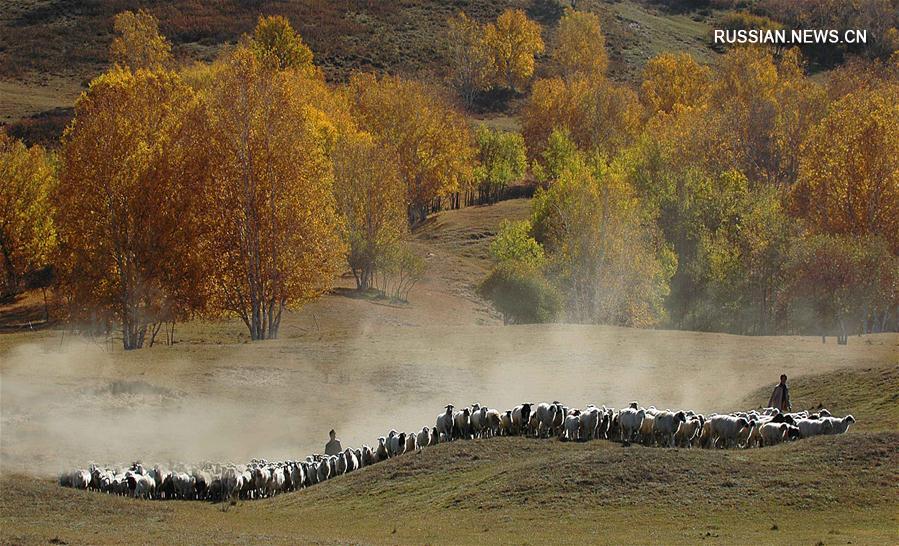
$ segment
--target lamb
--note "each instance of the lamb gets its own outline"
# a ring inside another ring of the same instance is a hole
[[[627,443],[631,441],[636,433],[640,430],[645,419],[645,410],[641,409],[635,409],[633,406],[620,411],[618,414],[618,425],[620,429],[620,438],[622,442]]]
[[[560,436],[560,440],[576,441],[579,437],[580,422],[579,411],[577,415],[570,415],[566,416],[563,428],[563,432]]]
[[[531,408],[531,404],[525,403],[514,407],[511,414],[512,422],[511,430],[514,434],[519,435],[524,431],[526,432],[526,428],[530,418]]]
[[[675,435],[679,428],[687,420],[684,411],[672,412],[667,411],[660,412],[653,418],[652,433],[659,441],[662,446],[674,447],[675,443]]]
[[[453,413],[454,405],[447,405],[445,413],[438,415],[436,421],[436,427],[440,435],[442,435],[444,441],[451,441],[453,438],[453,428],[454,418]]]

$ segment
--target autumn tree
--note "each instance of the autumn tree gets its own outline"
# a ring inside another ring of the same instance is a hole
[[[334,151],[335,190],[338,206],[345,221],[349,249],[347,259],[356,281],[357,289],[365,290],[372,287],[377,266],[384,263],[385,256],[393,251],[393,247],[402,244],[404,236],[408,230],[405,202],[405,188],[392,154],[378,145],[368,133],[355,133],[341,137]]]
[[[55,231],[52,219],[51,193],[55,190],[56,178],[55,169],[47,152],[39,146],[26,147],[23,143],[8,136],[4,130],[0,129],[0,248],[2,273],[0,294],[17,292],[23,274],[48,264],[50,254],[55,245]]]
[[[604,78],[608,64],[608,58],[605,47],[605,38],[603,34],[599,17],[593,13],[577,11],[569,9],[561,19],[557,33],[557,44],[551,56],[555,67],[563,77],[569,77],[577,75],[593,79]]]
[[[253,33],[250,37],[249,46],[264,64],[271,64],[275,69],[282,70],[289,68],[311,75],[316,71],[313,62],[313,54],[311,50],[304,42],[301,37],[293,28],[284,16],[274,16],[260,17]]]
[[[208,148],[211,182],[215,190],[208,193],[208,220],[211,234],[204,249],[214,311],[233,313],[242,319],[253,340],[277,338],[284,308],[301,304],[329,289],[344,257],[341,226],[333,191],[333,174],[330,154],[338,133],[326,114],[311,104],[309,97],[321,92],[324,82],[304,77],[302,71],[273,69],[248,47],[239,47],[225,58],[209,92],[210,130],[204,140]]]
[[[640,92],[640,98],[648,114],[652,115],[659,112],[671,113],[677,108],[691,108],[699,106],[706,102],[710,94],[712,73],[710,69],[699,64],[687,53],[663,53],[649,60],[644,67]]]
[[[67,294],[71,318],[121,324],[125,350],[140,348],[157,333],[160,324],[186,318],[204,304],[200,281],[205,273],[197,252],[203,225],[198,216],[203,207],[196,199],[205,192],[206,162],[194,152],[196,143],[206,138],[205,109],[193,90],[172,72],[115,68],[96,79],[76,103],[74,120],[63,135],[59,184],[54,197],[59,243],[58,267],[63,294]]]
[[[478,181],[478,188],[481,202],[493,202],[498,201],[506,187],[511,183],[522,179],[527,169],[527,161],[524,142],[521,134],[491,129],[482,125],[475,131],[475,137],[478,147],[478,156],[479,164],[475,171],[475,177]]]
[[[875,236],[885,239],[894,254],[899,254],[899,84],[885,84],[880,86],[851,93],[831,105],[822,121],[811,131],[799,152],[799,179],[791,193],[791,209],[794,214],[806,220],[812,230],[817,233],[860,237]]]
[[[458,196],[472,181],[475,149],[470,129],[465,119],[436,91],[423,83],[392,76],[377,77],[370,74],[357,74],[350,81],[348,90],[353,104],[353,112],[361,128],[374,136],[379,145],[391,151],[396,159],[400,174],[406,188],[405,202],[411,224],[423,219],[436,199],[444,197],[458,200]]]
[[[485,90],[489,87],[490,67],[490,60],[486,46],[483,26],[470,18],[462,11],[447,20],[448,30],[447,36],[449,71],[449,83],[458,92],[464,103],[468,108],[472,105],[478,93]]]
[[[564,80],[560,78],[542,79],[535,83],[530,97],[524,108],[522,132],[531,157],[535,157],[542,152],[552,132],[557,129],[565,131],[573,142],[583,151],[598,151],[607,156],[611,157],[634,140],[640,131],[642,113],[639,101],[635,93],[629,89],[606,80],[590,80],[583,78]]]
[[[595,161],[581,158],[573,163],[548,190],[538,192],[535,197],[532,214],[533,235],[546,249],[549,276],[563,293],[568,317],[573,321],[641,326],[657,324],[665,318],[664,299],[668,292],[668,282],[673,272],[674,259],[670,252],[658,245],[657,237],[652,228],[643,222],[639,201],[623,177]]]
[[[158,20],[148,11],[141,9],[136,12],[128,11],[117,14],[114,19],[114,31],[116,35],[113,40],[110,47],[110,61],[123,67],[127,67],[133,70],[144,69],[156,70],[170,66],[172,62],[171,44],[164,36],[160,34]]]
[[[535,55],[542,53],[545,47],[541,34],[541,29],[539,24],[529,19],[523,11],[518,9],[507,9],[497,17],[496,21],[486,26],[484,32],[484,41],[491,64],[491,71],[493,84],[515,90],[525,85],[534,73],[535,65]]]

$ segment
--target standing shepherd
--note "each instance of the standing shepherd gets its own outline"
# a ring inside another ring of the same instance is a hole
[[[787,375],[783,374],[780,377],[780,383],[775,388],[769,400],[768,407],[776,408],[782,412],[792,411],[792,407],[789,395],[789,391],[786,383],[787,379]]]
[[[325,450],[325,455],[339,455],[342,451],[340,440],[336,439],[336,432],[332,429],[329,433],[330,441],[326,443]]]

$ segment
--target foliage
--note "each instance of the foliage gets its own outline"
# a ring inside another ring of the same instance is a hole
[[[282,16],[260,17],[249,42],[249,46],[265,65],[269,63],[280,71],[289,68],[310,74],[314,73],[313,54],[309,47],[304,43],[301,37],[292,27],[286,18]]]
[[[800,151],[799,180],[790,193],[793,213],[805,218],[814,232],[861,237],[874,236],[884,238],[894,254],[899,254],[899,84],[885,85],[851,93],[832,104],[824,118],[810,133]]]
[[[561,312],[562,298],[558,292],[543,276],[539,269],[517,260],[510,260],[500,263],[478,287],[479,294],[492,301],[494,305],[503,315],[505,324],[521,324],[553,322]]]
[[[577,75],[593,79],[604,78],[608,63],[608,58],[605,48],[605,39],[599,18],[596,14],[569,9],[561,19],[559,25],[557,33],[557,43],[552,55],[552,59],[555,67],[563,77],[571,77]]]
[[[425,260],[415,254],[406,241],[402,240],[396,242],[387,248],[379,256],[375,265],[380,277],[380,290],[388,298],[399,301],[408,301],[408,295],[411,290],[423,277],[427,267]]]
[[[541,268],[546,263],[543,248],[530,234],[531,226],[528,220],[516,221],[505,219],[500,224],[498,233],[490,246],[490,252],[495,261],[501,263],[512,261],[519,262],[526,266],[537,269]]]
[[[205,304],[201,281],[206,273],[197,251],[204,224],[199,216],[205,211],[198,199],[205,191],[206,162],[192,153],[195,144],[207,138],[204,107],[193,90],[171,72],[116,68],[92,81],[90,88],[76,103],[74,120],[64,135],[59,185],[55,194],[55,221],[59,235],[58,267],[63,294],[67,294],[71,317],[108,327],[111,322],[122,324],[124,349],[141,348],[151,325],[186,318]]]
[[[517,133],[495,130],[482,125],[475,131],[475,140],[478,146],[478,155],[479,165],[476,169],[475,176],[479,183],[479,191],[483,201],[490,202],[498,201],[506,187],[511,183],[522,179],[526,173],[527,163],[524,141],[521,135]]]
[[[17,291],[23,275],[49,263],[50,255],[55,246],[56,234],[52,219],[52,207],[51,196],[56,184],[56,171],[50,156],[39,146],[26,147],[23,143],[8,136],[0,128],[0,210],[0,273],[0,295]]]
[[[580,159],[571,165],[548,190],[538,191],[533,205],[532,222],[535,238],[542,243],[548,255],[550,276],[563,292],[569,319],[576,321],[641,326],[652,326],[665,318],[664,299],[668,292],[668,282],[673,272],[674,259],[670,252],[658,246],[652,228],[644,225],[638,200],[624,177],[596,163]]]
[[[644,67],[640,96],[641,100],[649,115],[661,112],[670,114],[677,108],[694,108],[706,103],[709,93],[712,73],[710,69],[698,64],[688,53],[663,53],[649,60]]]
[[[405,206],[405,188],[396,167],[394,157],[377,145],[371,135],[364,133],[348,134],[340,139],[334,152],[335,196],[345,222],[349,248],[347,259],[356,280],[357,288],[362,290],[370,288],[374,280],[376,265],[383,255],[399,243],[408,230]]]
[[[539,80],[534,84],[532,92],[523,112],[523,133],[530,155],[534,157],[542,152],[552,132],[557,129],[566,131],[574,143],[583,151],[593,152],[597,151],[607,156],[612,156],[635,139],[639,132],[641,123],[641,108],[636,94],[629,89],[606,80],[591,80],[579,77],[566,80],[555,78]]]
[[[448,19],[447,24],[448,30],[447,34],[448,56],[450,74],[449,78],[450,84],[459,94],[467,108],[472,105],[477,94],[490,86],[490,59],[484,35],[484,27],[460,11],[457,15]]]
[[[173,60],[169,41],[159,33],[158,20],[148,11],[141,9],[136,12],[127,11],[117,14],[114,19],[114,30],[116,35],[110,46],[110,61],[123,67],[127,67],[133,70],[144,69],[156,70],[170,66]]]
[[[494,85],[504,86],[513,90],[524,86],[534,73],[535,67],[535,55],[543,52],[545,47],[541,34],[540,24],[530,20],[522,10],[514,9],[506,9],[493,23],[486,26],[484,32],[484,43],[491,62],[491,72]]]
[[[210,129],[205,139],[214,191],[209,193],[205,210],[209,211],[212,235],[205,248],[213,311],[234,313],[242,319],[254,340],[276,338],[284,307],[300,305],[329,289],[332,277],[339,271],[344,255],[340,219],[333,192],[333,175],[330,155],[337,138],[337,128],[327,114],[309,100],[326,92],[323,83],[294,70],[273,71],[252,51],[241,46],[223,60],[209,93]]]
[[[392,76],[377,77],[370,74],[357,74],[350,81],[348,91],[353,102],[353,112],[361,128],[375,136],[379,144],[392,152],[396,158],[401,176],[406,186],[406,199],[410,221],[423,220],[435,198],[463,191],[472,181],[475,150],[471,132],[465,120],[437,91],[423,83]]]

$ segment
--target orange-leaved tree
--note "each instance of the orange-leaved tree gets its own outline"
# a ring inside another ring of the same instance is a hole
[[[198,197],[205,192],[206,166],[202,157],[194,154],[195,143],[205,138],[205,109],[193,90],[173,72],[115,68],[94,80],[76,103],[74,120],[63,135],[59,183],[55,196],[56,223],[59,237],[59,274],[63,292],[67,297],[72,319],[91,320],[108,329],[114,323],[121,325],[125,350],[142,348],[149,332],[150,341],[162,323],[185,318],[204,304],[201,287],[202,265],[198,259],[198,246],[202,229]]]
[[[158,21],[150,12],[140,8],[137,12],[127,11],[117,14],[114,19],[114,30],[116,34],[110,46],[110,59],[112,63],[135,70],[140,69],[158,69],[168,67],[173,61],[170,42],[159,32]]]
[[[211,234],[204,249],[213,312],[235,313],[245,323],[253,340],[277,338],[284,308],[301,304],[328,290],[344,256],[340,221],[333,193],[333,174],[330,154],[337,137],[337,129],[326,114],[309,99],[325,94],[324,83],[293,69],[278,70],[261,59],[250,47],[239,46],[222,60],[207,91],[211,126],[205,141],[209,159],[212,187],[204,209]]]

